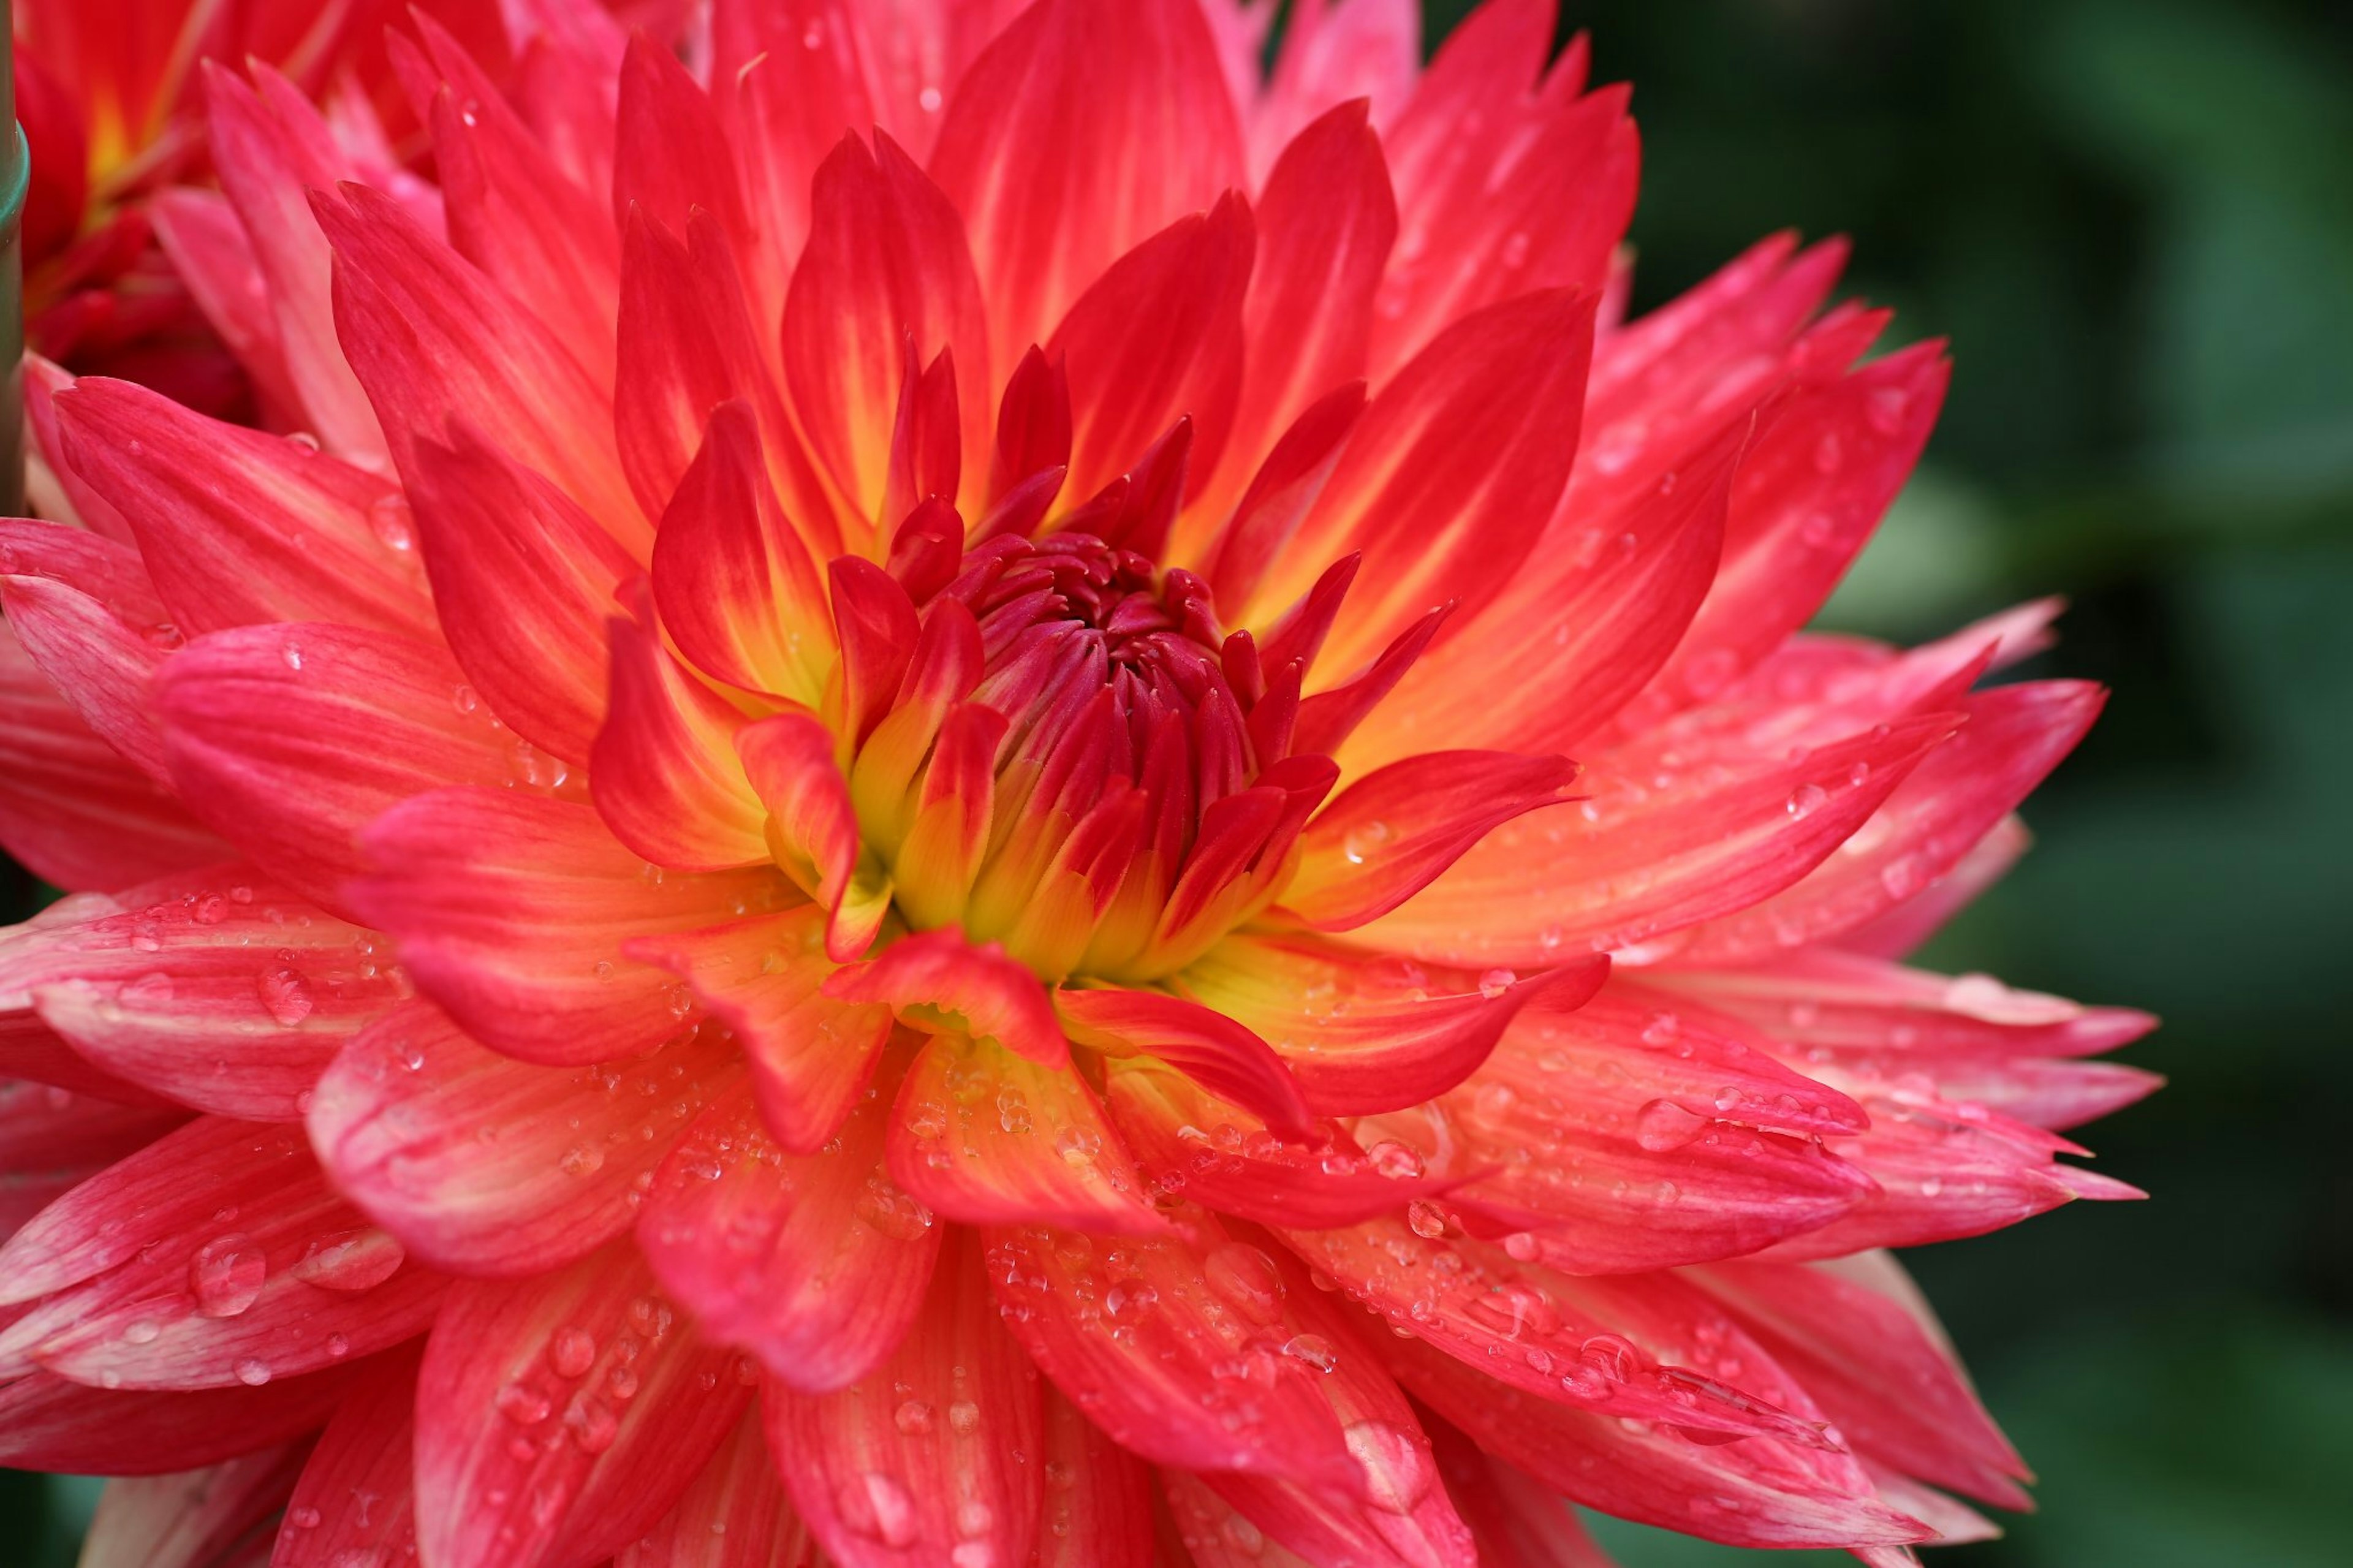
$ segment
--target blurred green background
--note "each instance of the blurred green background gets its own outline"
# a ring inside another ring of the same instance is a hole
[[[2343,1122],[2353,1100],[2353,965],[2344,957],[2353,876],[2353,7],[2224,0],[1566,0],[1564,26],[1593,32],[1599,79],[1632,79],[1646,147],[1636,306],[1658,303],[1776,227],[1854,237],[1852,290],[1899,309],[1898,333],[1952,338],[1957,375],[1923,470],[1824,618],[1838,627],[1916,640],[2019,599],[2059,591],[2073,601],[2048,670],[2099,678],[2116,689],[2103,725],[2027,809],[2039,849],[1925,955],[1935,965],[2163,1014],[2167,1026],[2128,1058],[2170,1076],[2170,1089],[2084,1133],[2105,1170],[2150,1190],[2148,1205],[2073,1206],[2000,1236],[1912,1254],[1996,1411],[2041,1474],[2041,1514],[2009,1520],[2006,1540],[1933,1554],[1950,1568],[2322,1568],[2353,1560],[2353,1164]],[[0,1562],[66,1564],[90,1486],[0,1473]],[[1629,1568],[1694,1568],[1750,1557],[1605,1521],[1597,1528]],[[1433,0],[1433,36],[1469,6]],[[34,893],[19,878],[0,898],[22,908]]]

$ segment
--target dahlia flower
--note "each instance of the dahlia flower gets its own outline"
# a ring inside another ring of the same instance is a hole
[[[1588,89],[1583,42],[1554,59],[1549,0],[1495,0],[1422,64],[1408,0],[1299,0],[1264,76],[1265,6],[1215,0],[718,0],[670,45],[566,0],[509,8],[536,71],[508,90],[429,19],[390,58],[431,139],[436,183],[375,180],[280,77],[209,73],[210,144],[250,275],[204,295],[227,342],[275,356],[303,435],[260,434],[99,377],[58,391],[37,429],[71,516],[1,525],[0,840],[71,895],[0,939],[0,1461],[112,1476],[85,1562],[471,1568],[721,1565],[1491,1568],[1599,1562],[1563,1500],[1723,1542],[1908,1561],[1911,1542],[1978,1537],[2027,1478],[1886,1247],[1980,1234],[2075,1198],[2130,1196],[2061,1134],[2154,1081],[2093,1060],[2149,1021],[1899,962],[2024,847],[2012,810],[2092,722],[2100,693],[2073,681],[1979,682],[2047,637],[2043,604],[1911,651],[1803,631],[1927,439],[1947,374],[1933,342],[1866,358],[1885,315],[1831,305],[1841,248],[1772,237],[1655,314],[1620,319],[1638,153],[1623,88]]]

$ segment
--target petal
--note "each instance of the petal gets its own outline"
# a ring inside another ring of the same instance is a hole
[[[453,419],[446,437],[424,437],[413,441],[406,471],[435,605],[451,650],[491,710],[525,739],[574,763],[585,763],[603,716],[607,691],[606,621],[615,608],[616,586],[641,567],[577,505],[542,476],[512,461],[463,419]]]
[[[1304,1096],[1282,1058],[1247,1026],[1216,1010],[1187,1000],[1151,991],[1103,988],[1058,990],[1054,1005],[1072,1039],[1113,1057],[1154,1057],[1176,1068],[1208,1090],[1236,1102],[1282,1133],[1304,1132],[1311,1120]]]
[[[962,1542],[976,1546],[966,1557],[992,1563],[1027,1563],[1036,1540],[1042,1482],[1031,1461],[1044,1437],[1038,1374],[991,1311],[976,1241],[961,1232],[959,1243],[943,1259],[920,1314],[892,1356],[860,1383],[828,1394],[807,1394],[773,1380],[764,1393],[767,1434],[788,1492],[812,1533],[843,1568],[880,1568],[947,1562]]]
[[[1067,363],[1074,426],[1068,489],[1088,497],[1131,468],[1170,425],[1189,415],[1193,423],[1190,489],[1197,492],[1217,466],[1235,415],[1243,365],[1242,306],[1250,271],[1255,235],[1247,202],[1229,193],[1208,214],[1184,216],[1120,257],[1082,294],[1056,329],[1046,353]]]
[[[1316,1226],[1346,1225],[1398,1210],[1410,1201],[1442,1194],[1451,1183],[1420,1181],[1419,1162],[1402,1170],[1363,1155],[1345,1134],[1327,1130],[1283,1142],[1247,1112],[1208,1093],[1183,1074],[1145,1059],[1105,1063],[1105,1101],[1156,1194],[1181,1194],[1203,1206],[1260,1224]]]
[[[19,643],[83,721],[126,758],[160,783],[169,779],[149,695],[150,680],[177,637],[133,548],[62,524],[0,519],[0,604]]]
[[[219,826],[260,866],[299,892],[329,910],[344,910],[343,885],[366,866],[355,838],[359,830],[397,802],[444,784],[519,783],[533,763],[483,714],[467,709],[464,675],[438,647],[391,635],[312,623],[246,627],[212,634],[176,652],[157,676],[155,694],[174,781],[193,812]]]
[[[491,1052],[463,1035],[431,1004],[411,1001],[350,1041],[321,1080],[307,1120],[311,1143],[342,1191],[424,1261],[470,1276],[509,1277],[564,1267],[629,1228],[649,1177],[697,1110],[741,1081],[733,1051],[724,1040],[692,1040],[617,1066],[586,1070],[526,1065]]]
[[[734,1426],[752,1392],[735,1357],[702,1340],[659,1294],[634,1247],[624,1241],[559,1273],[512,1282],[465,1282],[452,1289],[425,1354],[417,1388],[415,1502],[419,1558],[445,1568],[533,1568],[543,1563],[596,1562],[644,1535],[677,1500]]]
[[[2046,777],[2085,734],[2105,701],[2105,689],[2083,681],[2042,681],[2010,685],[1973,695],[1963,705],[1968,720],[1954,739],[1921,763],[1831,858],[1773,898],[1695,930],[1677,950],[1676,963],[1708,966],[1749,963],[1792,947],[1832,936],[1880,915],[1947,870]]]
[[[961,219],[946,197],[887,136],[878,136],[873,149],[852,134],[845,138],[815,174],[809,238],[793,275],[783,318],[784,369],[796,410],[816,456],[859,518],[892,527],[898,520],[881,516],[892,431],[909,343],[918,363],[928,363],[944,349],[952,357],[960,391],[962,446],[976,460],[987,445],[990,385],[987,327]]]
[[[738,752],[752,785],[769,815],[765,831],[774,859],[828,912],[827,946],[829,955],[843,963],[857,958],[871,947],[890,905],[891,885],[863,845],[848,783],[837,763],[832,732],[807,715],[785,713],[748,725],[738,736]]]
[[[928,1033],[959,1032],[998,1046],[1052,1069],[1065,1066],[1070,1051],[1056,1013],[1038,978],[993,942],[975,947],[955,930],[943,930],[903,937],[873,959],[844,967],[823,984],[824,994],[849,1003],[880,1003],[892,1006],[902,1023]]]
[[[1630,949],[1712,917],[1747,907],[1796,880],[1831,854],[1954,726],[1947,715],[1906,718],[1809,750],[1750,753],[1713,767],[1674,771],[1665,760],[1680,755],[1671,736],[1589,760],[1577,806],[1494,830],[1409,902],[1366,931],[1369,942],[1437,961],[1536,966],[1568,953]]]
[[[828,1392],[859,1383],[892,1354],[920,1310],[945,1227],[891,1183],[884,1157],[886,1104],[863,1102],[821,1152],[792,1154],[772,1142],[750,1098],[738,1090],[704,1113],[663,1166],[647,1197],[638,1239],[657,1276],[712,1338],[749,1351],[775,1375],[809,1392]]]
[[[1573,1507],[1523,1472],[1486,1454],[1457,1429],[1424,1412],[1423,1424],[1431,1438],[1440,1474],[1473,1533],[1485,1568],[1612,1568],[1612,1563],[1592,1541]]]
[[[1229,936],[1184,972],[1177,981],[1187,995],[1268,1040],[1284,1059],[1314,1110],[1329,1115],[1365,1114],[1418,1104],[1452,1088],[1478,1068],[1520,1008],[1541,994],[1555,1010],[1571,1011],[1597,990],[1609,972],[1606,959],[1588,959],[1521,979],[1508,972],[1475,973],[1430,966],[1303,934]]]
[[[351,1368],[195,1392],[99,1390],[39,1371],[0,1385],[0,1461],[12,1467],[71,1474],[121,1476],[153,1474],[215,1463],[318,1429],[351,1394]]]
[[[751,1411],[649,1535],[617,1553],[613,1568],[807,1568],[815,1550],[807,1530],[790,1507],[776,1475],[775,1460],[763,1438],[761,1415]]]
[[[151,779],[90,731],[34,663],[11,628],[0,624],[0,839],[14,857],[44,880],[67,889],[122,888],[168,872],[220,862],[234,853]]]
[[[1364,552],[1367,569],[1335,626],[1325,656],[1335,668],[1353,670],[1435,605],[1453,599],[1469,615],[1500,593],[1529,556],[1540,534],[1527,520],[1550,514],[1567,481],[1577,445],[1592,334],[1593,297],[1547,289],[1483,310],[1450,326],[1373,398],[1314,506],[1234,617],[1257,627],[1304,593],[1332,561],[1353,551]]]
[[[1500,825],[1543,807],[1561,804],[1579,768],[1563,756],[1526,757],[1504,752],[1443,752],[1422,754],[1388,766],[1349,786],[1314,819],[1301,838],[1299,868],[1282,895],[1284,907],[1304,923],[1325,931],[1359,928],[1407,902]]]
[[[1041,1445],[1046,1486],[1034,1561],[1035,1568],[1149,1568],[1153,1562],[1153,1507],[1150,1475],[1140,1460],[1114,1443],[1050,1384],[1042,1389],[1043,1432]]]
[[[407,516],[397,489],[371,474],[293,442],[210,420],[133,384],[86,376],[57,400],[58,417],[76,473],[124,515],[174,625],[187,636],[270,621],[321,620],[417,635],[436,624],[413,561]]]
[[[772,1134],[795,1153],[810,1153],[828,1142],[865,1092],[893,1022],[889,1009],[877,1004],[851,1005],[824,995],[819,988],[837,967],[824,955],[824,911],[813,905],[702,930],[633,940],[626,947],[630,956],[667,971],[687,984],[713,1017],[732,1031],[751,1068],[757,1101]]]
[[[992,361],[1009,366],[1119,255],[1187,212],[1205,210],[1243,177],[1240,134],[1208,29],[1191,0],[1146,0],[1108,10],[1079,0],[1050,0],[1025,12],[976,58],[951,95],[931,163],[932,174],[964,215],[991,321]]]
[[[802,535],[782,511],[765,468],[759,426],[747,404],[733,399],[714,407],[697,453],[664,511],[653,557],[653,591],[664,626],[686,658],[706,674],[748,689],[771,692],[813,707],[822,700],[834,656],[825,589]]]
[[[89,895],[0,940],[0,1002],[30,1005],[44,1023],[105,1070],[201,1110],[254,1121],[291,1121],[341,1043],[399,999],[403,984],[387,967],[372,934],[317,910],[250,868],[233,865],[148,883],[116,896]]]
[[[1357,1127],[1362,1139],[1394,1139],[1425,1157],[1437,1175],[1475,1174],[1447,1200],[1497,1230],[1527,1232],[1525,1253],[1576,1273],[1628,1272],[1742,1254],[1778,1238],[1825,1226],[1867,1199],[1871,1182],[1850,1163],[1826,1155],[1818,1140],[1852,1136],[1865,1121],[1862,1109],[1835,1090],[1783,1068],[1745,1027],[1616,980],[1575,1013],[1556,1013],[1544,1001],[1512,1024],[1485,1066],[1429,1110],[1378,1117]]]
[[[639,554],[650,545],[651,531],[622,475],[612,441],[612,402],[549,330],[498,285],[427,233],[390,198],[362,185],[344,184],[336,195],[317,195],[312,208],[335,251],[334,294],[337,335],[379,418],[399,472],[414,477],[417,442],[439,437],[453,419],[464,419],[512,459],[547,478],[627,549]]]
[[[1812,1267],[1730,1261],[1686,1272],[1685,1278],[1715,1299],[1807,1391],[1860,1453],[1925,1480],[2005,1508],[2026,1505],[2018,1483],[2031,1477],[1984,1409],[1951,1352],[1901,1304],[1869,1287]]]
[[[691,213],[698,208],[713,214],[732,237],[748,237],[749,225],[731,146],[709,97],[671,50],[640,29],[629,35],[619,72],[612,191],[616,221],[624,221],[634,205],[673,232],[683,231]]]
[[[218,1464],[173,1474],[113,1480],[106,1485],[90,1521],[79,1561],[87,1568],[208,1568],[279,1510],[303,1462],[301,1445],[263,1448]]]
[[[1154,1462],[1183,1468],[1242,1470],[1341,1488],[1352,1487],[1360,1473],[1324,1384],[1343,1352],[1311,1291],[1293,1290],[1273,1258],[1231,1235],[1206,1211],[1186,1208],[1180,1229],[1102,1247],[1082,1233],[1025,1227],[987,1231],[988,1270],[1007,1325],[1049,1378],[1117,1443]]]
[[[286,1502],[271,1563],[289,1568],[332,1568],[337,1563],[364,1562],[371,1552],[386,1563],[411,1559],[415,1552],[412,1449],[419,1346],[374,1359],[334,1411]]]
[[[767,813],[738,759],[735,740],[745,721],[737,710],[681,666],[654,631],[617,616],[608,622],[611,692],[590,756],[592,796],[602,817],[620,841],[656,865],[684,871],[722,870],[765,863],[770,858],[765,829]]]
[[[0,1362],[31,1361],[68,1377],[112,1388],[194,1389],[257,1384],[332,1365],[406,1341],[430,1322],[448,1282],[403,1260],[398,1247],[373,1236],[359,1213],[335,1196],[295,1134],[287,1130],[205,1117],[110,1168],[52,1205],[0,1249],[0,1293],[20,1300],[48,1291],[31,1311],[0,1332]]]
[[[1134,1162],[1090,1087],[1075,1072],[1029,1062],[996,1044],[944,1033],[930,1038],[906,1074],[891,1117],[890,1163],[897,1184],[924,1205],[952,1220],[976,1225],[1048,1224],[1105,1234],[1151,1234],[1162,1224],[1145,1198]]]
[[[523,1058],[562,1066],[642,1055],[684,1028],[691,1000],[670,975],[625,955],[628,940],[707,926],[790,896],[780,877],[768,869],[703,875],[663,875],[621,847],[590,806],[491,790],[439,790],[409,801],[376,820],[364,841],[379,871],[351,885],[350,899],[372,923],[392,934],[418,988],[446,1008],[461,1027],[493,1048]]]

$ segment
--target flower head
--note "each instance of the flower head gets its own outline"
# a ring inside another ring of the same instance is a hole
[[[85,1470],[209,1465],[202,1507],[282,1514],[274,1561],[484,1563],[1212,1564],[1588,1561],[1557,1498],[1744,1545],[1841,1545],[1877,1562],[1986,1528],[1953,1494],[2014,1506],[2024,1473],[1884,1251],[2131,1190],[2068,1163],[2057,1131],[2144,1093],[2146,1076],[2086,1060],[2149,1022],[1894,961],[2023,847],[2010,811],[2090,724],[2099,694],[2073,682],[1976,685],[2045,637],[2041,605],[1911,652],[1801,632],[1917,457],[1945,385],[1936,344],[1862,360],[1884,317],[1825,301],[1841,253],[1770,239],[1657,314],[1620,320],[1637,151],[1621,89],[1586,90],[1583,42],[1552,60],[1550,6],[1497,0],[1420,68],[1411,5],[1295,4],[1271,77],[1256,69],[1269,7],[1191,0],[759,5],[719,0],[682,56],[577,5],[517,6],[507,89],[430,20],[393,52],[438,177],[361,178],[298,95],[215,73],[212,141],[256,273],[222,310],[269,310],[301,436],[227,427],[135,387],[88,377],[55,396],[51,449],[79,516],[0,532],[8,647],[0,837],[75,895],[0,940],[26,1214],[0,1255],[0,1458]]]

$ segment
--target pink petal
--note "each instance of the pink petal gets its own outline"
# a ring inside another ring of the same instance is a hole
[[[1303,933],[1229,937],[1184,971],[1178,982],[1186,994],[1274,1044],[1314,1110],[1330,1115],[1363,1114],[1415,1105],[1451,1089],[1484,1061],[1506,1026],[1524,1005],[1543,994],[1556,1010],[1572,1010],[1599,987],[1609,972],[1606,959],[1588,959],[1521,979],[1508,972],[1478,973],[1430,966]]]
[[[1360,1123],[1359,1138],[1395,1140],[1429,1161],[1436,1175],[1475,1175],[1447,1202],[1481,1216],[1486,1233],[1525,1231],[1525,1254],[1578,1273],[1629,1272],[1746,1253],[1781,1237],[1825,1226],[1867,1199],[1871,1182],[1853,1165],[1825,1153],[1818,1140],[1851,1136],[1865,1121],[1862,1109],[1840,1093],[1783,1067],[1742,1026],[1616,981],[1575,1013],[1556,1014],[1543,1001],[1515,1020],[1484,1066],[1435,1104],[1432,1116],[1407,1110]]]
[[[1243,162],[1239,132],[1209,33],[1192,0],[1148,0],[1106,11],[1077,0],[1050,0],[1024,13],[976,58],[950,97],[930,166],[934,176],[963,213],[991,320],[992,362],[1010,365],[1114,259],[1185,213],[1208,209],[1226,188],[1241,184]]]
[[[407,512],[396,489],[372,474],[292,442],[210,420],[133,384],[86,376],[57,400],[58,416],[76,472],[126,517],[174,624],[187,636],[269,621],[322,620],[392,631],[428,633],[435,620],[413,560]]]
[[[924,1205],[952,1220],[976,1225],[1046,1224],[1104,1234],[1152,1234],[1163,1223],[1145,1200],[1135,1164],[1092,1089],[1073,1071],[1030,1062],[996,1044],[956,1034],[933,1036],[910,1067],[891,1115],[890,1164],[898,1185]]]
[[[1612,1568],[1611,1562],[1593,1542],[1571,1505],[1519,1470],[1486,1454],[1459,1430],[1424,1412],[1422,1424],[1430,1436],[1441,1475],[1472,1531],[1485,1568]]]
[[[0,1461],[14,1467],[71,1474],[120,1476],[156,1474],[224,1460],[316,1430],[349,1398],[357,1367],[339,1368],[309,1375],[195,1392],[101,1391],[40,1371],[0,1385]]]
[[[663,1166],[647,1196],[638,1240],[659,1279],[691,1309],[706,1334],[750,1352],[776,1375],[810,1392],[828,1392],[859,1383],[891,1355],[919,1311],[944,1228],[892,1183],[884,1158],[886,1106],[878,1100],[862,1103],[823,1152],[796,1155],[770,1142],[754,1106],[740,1090],[707,1110]]]
[[[702,1340],[659,1294],[634,1247],[624,1241],[559,1273],[512,1282],[466,1282],[452,1290],[428,1344],[418,1379],[415,1452],[416,1525],[420,1559],[446,1568],[533,1568],[543,1563],[595,1562],[644,1535],[681,1497],[736,1424],[750,1397],[748,1364]]]
[[[815,1545],[785,1496],[756,1412],[748,1413],[649,1535],[616,1554],[613,1568],[811,1568]]]
[[[871,960],[847,966],[824,983],[824,994],[854,1004],[881,1003],[892,1007],[902,1023],[925,1032],[961,1032],[997,1045],[1052,1069],[1068,1064],[1069,1047],[1054,1009],[1038,978],[994,943],[974,946],[956,931],[946,929],[903,937]]]
[[[210,1568],[280,1509],[304,1458],[302,1445],[262,1448],[220,1463],[172,1474],[112,1480],[107,1485],[92,1515],[79,1561],[88,1568]]]
[[[79,529],[29,520],[0,520],[0,601],[17,640],[80,719],[114,749],[159,783],[168,783],[164,750],[149,696],[151,679],[180,637],[153,591],[136,550]]]
[[[84,1056],[109,1072],[198,1110],[255,1121],[292,1121],[340,1043],[400,999],[402,984],[373,935],[321,911],[248,867],[229,866],[163,879],[113,896],[91,895],[58,907],[0,942],[0,1002],[18,998]]]
[[[438,1009],[422,1001],[406,1004],[351,1040],[321,1081],[309,1112],[310,1141],[342,1191],[427,1263],[470,1276],[516,1276],[565,1266],[628,1229],[651,1174],[696,1112],[741,1081],[729,1043],[693,1039],[621,1065],[587,1070],[525,1065],[491,1052],[459,1032]]]
[[[1140,1461],[1113,1441],[1049,1384],[1042,1389],[1044,1494],[1033,1568],[1152,1568],[1154,1527],[1150,1474]]]
[[[1154,991],[1105,988],[1058,990],[1054,1005],[1073,1039],[1113,1057],[1155,1057],[1183,1071],[1205,1089],[1242,1106],[1282,1133],[1304,1132],[1311,1120],[1304,1095],[1282,1058],[1246,1026],[1211,1007]]]
[[[288,1568],[328,1568],[377,1552],[385,1563],[414,1558],[415,1542],[412,1452],[419,1345],[375,1359],[336,1408],[285,1502],[271,1563]]]
[[[629,940],[703,927],[790,897],[773,869],[670,877],[623,848],[589,806],[488,789],[433,791],[385,814],[365,834],[365,847],[380,869],[350,887],[351,902],[398,942],[400,959],[424,994],[439,1003],[466,1031],[495,1049],[528,1060],[575,1065],[642,1055],[685,1028],[692,999],[669,974],[625,955]]]
[[[464,675],[438,647],[386,634],[314,623],[247,627],[210,634],[175,653],[158,675],[154,691],[174,781],[193,811],[218,826],[264,869],[329,910],[344,910],[343,885],[366,867],[356,835],[387,808],[415,795],[450,784],[509,784],[530,780],[534,758],[469,703]]]
[[[859,1383],[828,1394],[805,1394],[773,1379],[763,1393],[767,1431],[786,1489],[812,1533],[842,1568],[905,1568],[948,1561],[963,1542],[976,1547],[966,1557],[999,1563],[1026,1563],[1036,1542],[1043,1482],[1036,1465],[1043,1436],[1038,1376],[990,1308],[976,1240],[965,1239],[944,1258],[921,1312],[892,1356]]]
[[[737,751],[753,787],[768,812],[766,836],[776,862],[828,913],[826,945],[828,955],[846,963],[870,949],[889,909],[892,889],[889,879],[865,851],[847,781],[838,764],[832,733],[810,715],[787,712],[749,724],[738,735]]]

